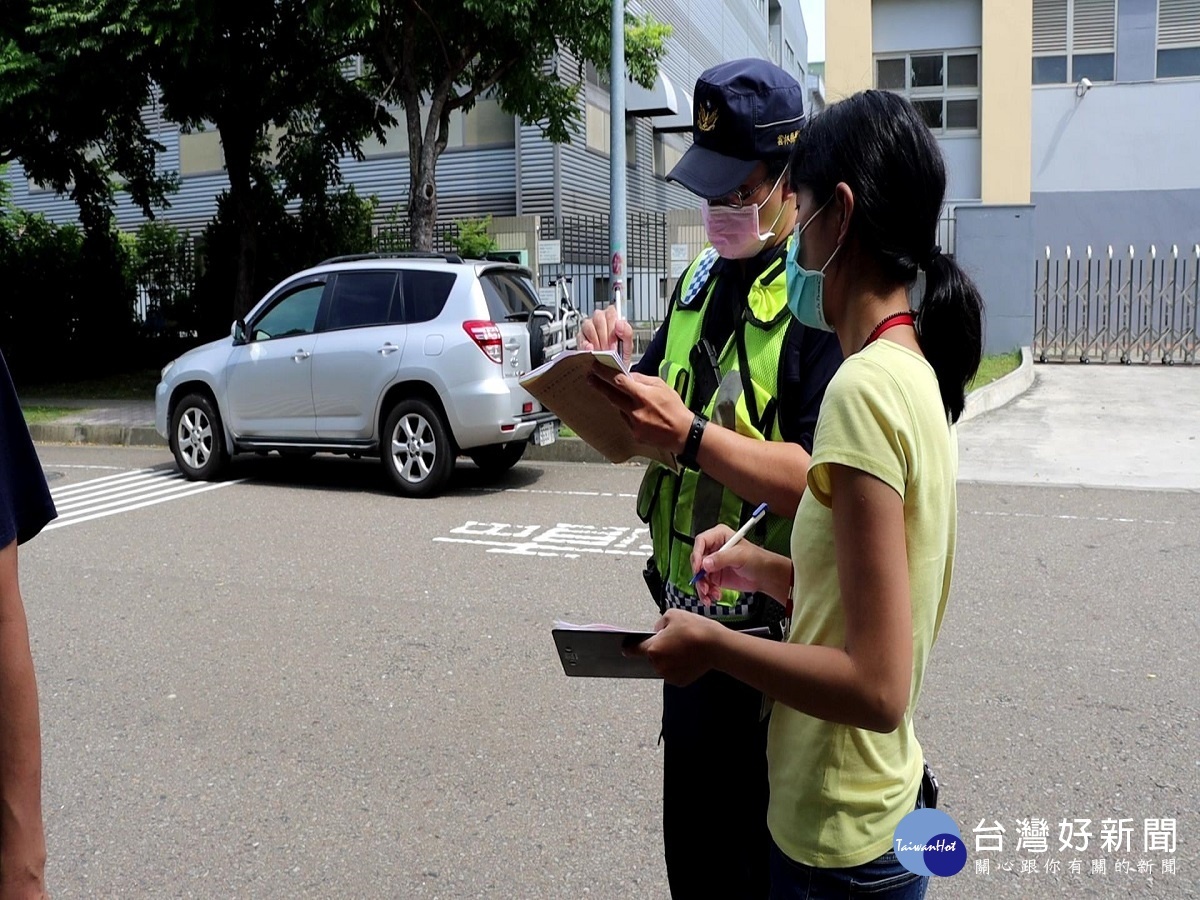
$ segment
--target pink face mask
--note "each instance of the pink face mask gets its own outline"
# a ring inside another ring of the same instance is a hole
[[[771,191],[761,204],[751,204],[737,208],[726,206],[711,206],[706,202],[700,207],[709,242],[723,259],[744,259],[753,257],[761,251],[766,241],[776,235],[772,230],[783,212],[782,205],[770,227],[766,232],[760,233],[759,215],[761,208],[773,195],[783,176],[782,172]]]

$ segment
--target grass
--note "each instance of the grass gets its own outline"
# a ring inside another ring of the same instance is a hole
[[[984,356],[976,375],[968,385],[968,393],[1002,377],[1019,367],[1021,360],[1021,351],[1014,351],[1009,353]]]
[[[69,408],[45,406],[27,406],[22,409],[25,420],[27,424],[39,424],[55,420],[71,412]]]
[[[153,400],[160,373],[158,369],[147,369],[135,372],[82,381],[24,385],[18,386],[18,395],[23,398],[42,398],[65,397],[85,399],[120,399]]]

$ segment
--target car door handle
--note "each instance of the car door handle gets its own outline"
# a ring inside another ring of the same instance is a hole
[[[298,363],[308,359],[311,355],[308,350],[300,349],[292,356],[294,361],[298,362]]]
[[[398,351],[400,347],[390,342],[388,342],[377,350],[380,355],[386,356],[394,352]]]

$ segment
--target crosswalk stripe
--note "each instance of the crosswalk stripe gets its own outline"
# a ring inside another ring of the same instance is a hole
[[[69,510],[64,512],[64,508],[57,507],[61,518],[71,518],[102,509],[123,506],[156,496],[165,496],[173,494],[186,493],[197,483],[179,479],[173,483],[135,492],[117,497],[101,498],[94,502],[89,501],[81,504],[77,504]]]
[[[113,509],[108,509],[83,515],[56,520],[47,526],[44,530],[48,531],[105,517],[135,510],[162,503],[242,483],[246,479],[238,479],[232,481],[212,483],[194,482],[188,482],[188,486],[194,486],[192,490],[180,493],[173,493],[166,496],[161,496]]]
[[[81,493],[64,498],[54,497],[55,502],[60,511],[76,506],[88,504],[107,497],[120,496],[127,496],[141,492],[155,489],[166,484],[180,482],[184,480],[181,474],[168,472],[132,480],[115,486],[103,485],[97,490],[85,494]]]
[[[52,496],[56,500],[62,497],[67,497],[75,494],[91,492],[97,485],[114,483],[143,477],[147,474],[159,471],[166,472],[170,470],[138,469],[114,475],[104,476],[65,486],[51,490]]]

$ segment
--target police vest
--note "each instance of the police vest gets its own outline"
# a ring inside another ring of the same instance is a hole
[[[707,277],[718,255],[710,246],[686,270],[676,306],[670,312],[664,358],[658,371],[661,378],[678,392],[689,408],[706,416],[711,422],[757,440],[782,440],[778,419],[780,362],[791,316],[787,306],[785,267],[782,257],[768,267],[750,287],[742,313],[724,347],[716,349],[716,389],[706,401],[693,395],[698,382],[696,365],[708,365],[699,351],[705,314],[715,288],[716,276]],[[753,512],[753,506],[703,472],[684,468],[678,473],[654,461],[648,467],[639,490],[637,512],[650,529],[655,564],[663,580],[678,594],[694,597],[690,557],[696,535],[721,522],[735,529]],[[792,519],[769,512],[746,538],[783,555],[789,554]],[[740,595],[735,591],[723,591],[720,603],[734,607]],[[737,620],[738,616],[722,616],[723,621]]]

